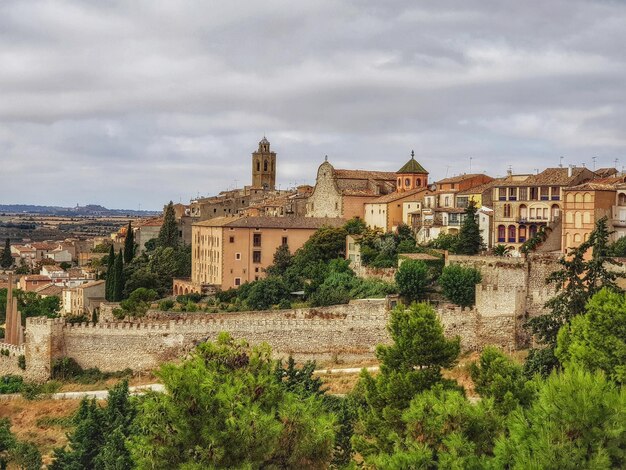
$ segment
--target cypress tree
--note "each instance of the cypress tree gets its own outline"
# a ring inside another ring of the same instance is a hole
[[[2,257],[0,259],[0,266],[3,268],[7,269],[11,267],[13,263],[13,259],[11,255],[10,246],[10,240],[11,239],[7,238],[5,243],[5,247],[2,253]]]
[[[134,234],[132,230],[131,222],[129,221],[127,229],[124,247],[124,262],[127,264],[131,262],[134,256],[135,247],[134,246]]]
[[[114,270],[115,256],[113,245],[111,245],[108,257],[107,272],[105,286],[105,296],[106,300],[111,301],[113,300],[113,293],[115,282],[115,274]]]
[[[171,200],[165,210],[164,217],[164,221],[159,233],[157,241],[158,241],[158,246],[163,247],[169,247],[176,248],[178,245],[178,225],[176,221],[173,203]]]
[[[477,208],[472,200],[465,211],[465,218],[459,233],[459,236],[456,250],[458,254],[467,255],[477,255],[483,244],[476,218]]]
[[[115,260],[114,267],[114,273],[113,300],[114,301],[118,302],[122,300],[124,285],[123,260],[123,256],[121,248]]]

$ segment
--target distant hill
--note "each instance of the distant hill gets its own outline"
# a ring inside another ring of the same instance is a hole
[[[33,214],[68,216],[83,216],[87,217],[100,216],[134,216],[141,217],[159,215],[161,212],[156,211],[143,211],[128,209],[109,209],[99,205],[90,204],[85,206],[77,206],[72,208],[53,206],[45,206],[18,204],[0,205],[0,213]]]

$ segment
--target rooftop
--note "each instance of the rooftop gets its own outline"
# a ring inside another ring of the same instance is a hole
[[[340,218],[291,217],[219,217],[193,224],[194,226],[213,227],[246,228],[268,228],[291,229],[317,229],[326,226],[339,227],[345,225],[345,220]]]
[[[417,194],[428,191],[426,187],[417,188],[403,192],[394,192],[380,197],[368,203],[372,204],[378,204],[389,203],[398,200],[417,195]]]
[[[437,184],[445,184],[456,183],[464,181],[470,179],[481,176],[483,176],[483,174],[474,174],[470,173],[468,174],[464,174],[451,177],[442,179],[442,180],[437,181]]]
[[[485,191],[490,189],[495,186],[499,185],[499,182],[503,180],[503,178],[498,178],[500,179],[495,179],[487,183],[482,184],[459,192],[458,195],[464,195],[481,194]]]
[[[387,172],[364,170],[358,170],[335,169],[334,174],[337,179],[347,179],[370,180],[378,180],[391,181],[395,183],[396,178],[396,174],[393,172]]]
[[[428,173],[421,164],[416,161],[414,157],[414,153],[412,150],[411,155],[411,159],[395,173],[400,174],[412,174],[419,173],[426,174]]]

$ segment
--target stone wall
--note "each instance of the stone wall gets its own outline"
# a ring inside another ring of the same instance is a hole
[[[271,345],[277,358],[292,355],[298,360],[358,360],[373,357],[376,345],[387,341],[388,303],[386,299],[354,300],[350,304],[330,307],[243,313],[189,315],[189,320],[150,320],[142,322],[68,324],[63,319],[27,318],[25,351],[27,368],[24,374],[29,380],[46,380],[50,375],[51,364],[54,359],[65,356],[74,358],[83,368],[97,367],[103,371],[115,371],[130,368],[134,370],[149,370],[158,367],[161,363],[181,357],[199,342],[215,339],[219,332],[226,331],[238,338],[246,339],[252,344],[266,342]],[[12,373],[0,363],[0,375]]]
[[[394,282],[397,269],[395,268],[378,268],[366,266],[360,264],[351,266],[358,277],[365,278],[375,278],[383,280],[387,282]]]
[[[9,355],[8,356],[3,354],[0,355],[0,371],[2,371],[2,375],[23,375],[24,371],[18,366],[18,357],[25,354],[24,346],[18,346],[0,342],[0,350],[8,351]]]

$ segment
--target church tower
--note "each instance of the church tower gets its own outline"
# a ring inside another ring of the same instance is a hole
[[[276,182],[276,153],[270,151],[270,142],[264,137],[259,143],[258,151],[252,153],[252,188],[262,188],[268,190],[274,190]]]
[[[411,159],[400,169],[396,173],[397,181],[396,192],[401,192],[428,186],[428,173],[421,164],[416,161],[414,157],[414,150],[411,153]]]

